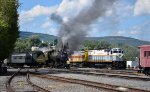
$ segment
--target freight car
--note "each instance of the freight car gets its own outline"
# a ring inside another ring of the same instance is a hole
[[[69,58],[69,60],[72,66],[77,66],[81,67],[85,66],[90,67],[105,67],[109,68],[122,69],[120,68],[125,69],[126,67],[126,62],[124,58],[124,51],[122,49],[118,48],[111,48],[113,49],[108,49],[92,50],[78,51],[74,51],[72,55]]]
[[[150,45],[141,45],[143,46],[139,46],[140,50],[140,54],[139,63],[139,68],[140,70],[139,71],[144,73],[146,75],[150,75]]]

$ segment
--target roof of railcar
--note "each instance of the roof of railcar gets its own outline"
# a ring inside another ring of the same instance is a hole
[[[12,56],[26,56],[26,53],[13,53]]]

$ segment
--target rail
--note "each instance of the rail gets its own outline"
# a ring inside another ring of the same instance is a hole
[[[12,75],[7,81],[6,84],[6,88],[7,92],[15,92],[11,85],[11,82],[14,77],[20,72],[21,68],[19,68],[17,72]]]
[[[56,69],[51,70],[57,72],[71,73],[80,74],[89,75],[102,76],[114,77],[127,79],[134,80],[148,81],[150,81],[150,78],[148,77],[141,76],[131,75],[124,74],[120,73],[121,74],[117,73],[118,74],[114,73],[110,73],[112,72],[107,73],[103,72],[93,72],[87,71],[81,70],[83,71],[78,70],[80,71],[76,70],[66,70],[60,69],[62,70],[58,69],[54,70]]]
[[[26,78],[28,83],[35,88],[43,92],[50,92],[50,91],[45,89],[41,87],[36,85],[30,81],[29,73],[28,72]]]

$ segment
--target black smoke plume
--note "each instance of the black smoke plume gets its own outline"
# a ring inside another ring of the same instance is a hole
[[[58,36],[61,37],[62,42],[64,45],[67,44],[69,45],[69,49],[72,50],[76,50],[81,44],[84,40],[84,39],[87,35],[87,30],[90,24],[97,20],[98,20],[99,17],[105,16],[105,13],[110,9],[111,9],[116,0],[93,0],[92,4],[88,9],[86,8],[82,9],[74,18],[70,19],[67,21],[63,21],[63,19],[60,14],[59,16],[57,12],[53,14],[52,13],[51,19],[55,21],[61,25],[59,31]]]

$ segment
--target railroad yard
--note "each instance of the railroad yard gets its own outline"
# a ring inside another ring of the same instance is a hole
[[[143,74],[137,73],[137,71],[133,70],[112,70],[108,69],[82,68],[61,69],[42,68],[34,69],[27,69],[29,68],[20,69],[10,68],[9,70],[8,68],[8,73],[1,76],[0,79],[0,92],[93,92],[117,92],[119,91],[124,92],[128,91],[129,92],[149,92],[150,90],[150,77],[146,76]]]
[[[0,0],[0,76],[0,92],[150,92],[150,27],[149,28],[150,21],[150,0],[29,0]]]

